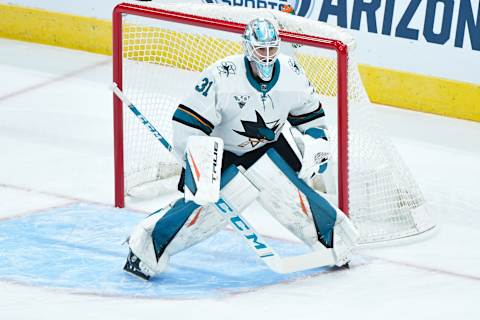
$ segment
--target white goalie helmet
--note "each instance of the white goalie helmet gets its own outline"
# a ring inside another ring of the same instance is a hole
[[[273,23],[266,19],[262,18],[256,18],[247,24],[243,37],[243,43],[245,50],[245,55],[250,62],[253,62],[257,70],[258,76],[264,81],[270,81],[272,77],[273,69],[274,64],[278,57],[279,51],[280,39],[278,29]]]

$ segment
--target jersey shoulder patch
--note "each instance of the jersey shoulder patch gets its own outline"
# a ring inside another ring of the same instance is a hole
[[[233,77],[239,73],[241,65],[239,64],[244,61],[243,60],[239,55],[234,55],[236,56],[230,56],[225,58],[218,61],[214,64],[212,72],[215,73],[215,77],[227,79]]]
[[[216,67],[216,72],[217,70],[219,76],[227,78],[236,74],[237,72],[237,68],[236,64],[232,61],[221,61]]]
[[[289,57],[288,60],[288,64],[291,69],[292,69],[295,74],[299,75],[304,73],[303,70],[293,58]]]
[[[287,72],[285,73],[292,73],[299,76],[304,74],[304,72],[302,68],[296,60],[292,57],[288,55],[282,54],[280,54],[278,58],[279,61],[281,65],[281,69],[285,71]]]

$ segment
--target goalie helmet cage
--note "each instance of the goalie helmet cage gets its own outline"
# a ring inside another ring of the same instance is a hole
[[[171,119],[174,111],[189,86],[197,81],[198,73],[216,61],[229,55],[242,53],[240,38],[247,22],[256,17],[269,18],[279,25],[283,53],[287,51],[302,68],[312,84],[330,109],[326,109],[332,144],[337,145],[327,171],[334,174],[333,183],[327,183],[327,192],[336,194],[339,208],[348,214],[361,233],[360,243],[369,243],[402,238],[422,233],[435,226],[420,190],[392,144],[382,132],[360,78],[357,65],[353,58],[355,40],[341,28],[273,10],[201,4],[153,4],[122,3],[116,6],[113,13],[113,81],[168,140],[172,139]],[[155,182],[180,173],[176,161],[123,105],[119,98],[114,97],[115,206],[124,208],[126,195],[135,194],[134,190],[150,185],[155,188]]]

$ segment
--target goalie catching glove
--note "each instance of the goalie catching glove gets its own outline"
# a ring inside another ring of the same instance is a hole
[[[307,129],[303,135],[298,129],[291,127],[290,131],[296,144],[302,155],[302,167],[298,175],[300,179],[307,180],[312,179],[317,174],[322,173],[326,170],[328,161],[331,153],[331,145],[328,138],[328,130],[323,128],[318,128],[316,127]]]
[[[186,201],[190,200],[200,205],[204,205],[215,202],[219,199],[220,193],[220,180],[223,151],[223,141],[220,137],[190,136],[188,139],[184,157],[185,157],[185,182],[184,195]]]

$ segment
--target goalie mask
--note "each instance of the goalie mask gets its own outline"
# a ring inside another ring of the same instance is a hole
[[[243,43],[245,50],[245,54],[248,60],[254,64],[258,75],[263,81],[270,81],[272,77],[273,69],[274,64],[278,57],[280,40],[278,31],[274,24],[268,20],[262,18],[258,18],[251,21],[246,27],[243,37]]]

